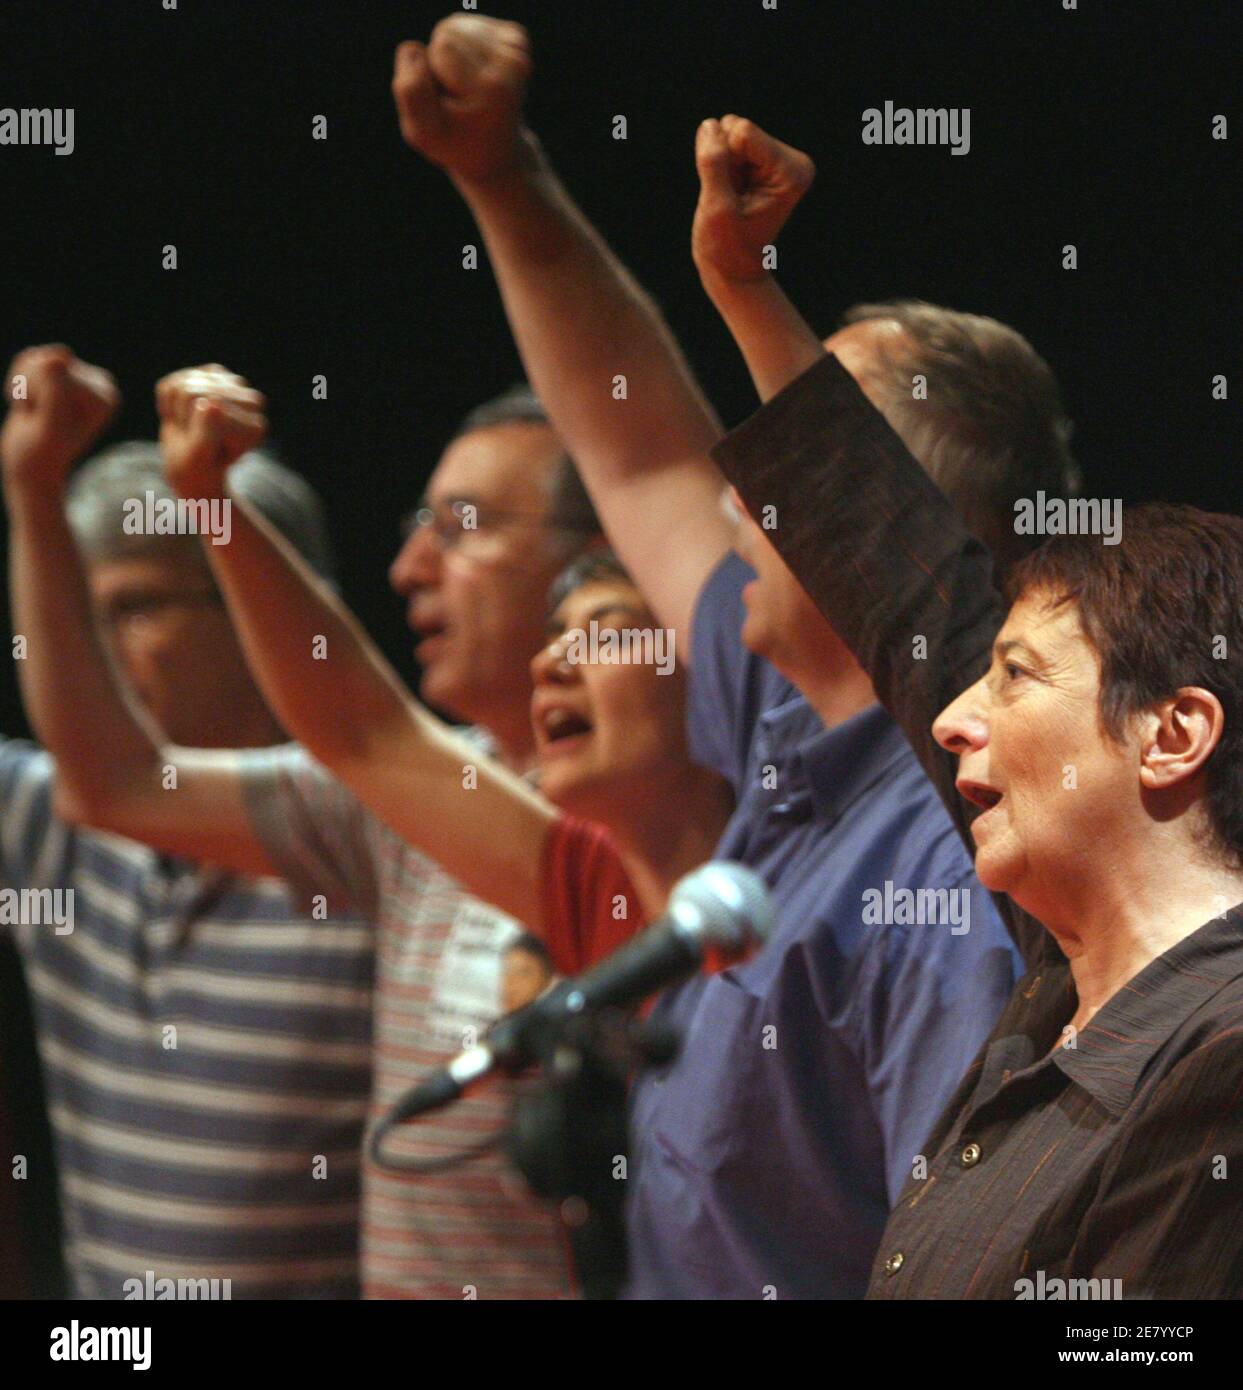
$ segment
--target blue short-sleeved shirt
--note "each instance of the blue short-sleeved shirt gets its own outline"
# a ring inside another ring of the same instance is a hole
[[[632,1164],[628,1208],[632,1297],[861,1297],[891,1202],[912,1174],[921,1145],[987,1036],[1021,972],[1021,961],[939,798],[898,727],[878,705],[829,730],[793,686],[741,644],[742,588],[753,572],[730,555],[707,582],[696,609],[688,723],[694,756],[731,779],[738,803],[716,853],[756,868],[771,889],[777,918],[773,937],[752,960],[711,977],[698,977],[662,997],[655,1014],[682,1036],[681,1056],[662,1074],[641,1077],[632,1097]]]

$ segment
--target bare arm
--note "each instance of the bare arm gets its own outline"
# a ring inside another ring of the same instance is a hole
[[[232,462],[261,439],[266,429],[262,397],[224,369],[200,368],[167,377],[157,389],[163,445],[171,482],[183,497],[230,500],[231,533],[227,544],[205,546],[254,674],[280,723],[380,818],[470,889],[538,931],[543,927],[543,851],[556,812],[518,777],[484,756],[418,704],[339,598],[317,578],[289,543],[246,503],[228,492],[225,475]]]
[[[25,351],[12,363],[6,385],[11,407],[0,438],[5,497],[10,523],[10,581],[14,633],[25,640],[26,656],[16,663],[24,702],[32,728],[56,761],[55,810],[65,820],[97,826],[144,841],[165,852],[212,860],[241,872],[273,872],[270,863],[249,828],[237,778],[218,755],[161,747],[159,733],[124,699],[95,628],[82,561],[64,512],[64,487],[74,459],[84,452],[113,415],[119,396],[109,374],[77,360],[67,347],[53,345]],[[175,784],[165,770],[175,768]]]
[[[939,747],[930,730],[939,710],[984,672],[1005,608],[991,581],[991,559],[837,358],[829,355],[755,255],[755,242],[738,210],[733,190],[748,185],[790,190],[794,197],[777,197],[765,233],[774,238],[810,181],[799,176],[800,155],[748,122],[730,116],[701,128],[696,154],[702,185],[693,237],[701,280],[739,344],[765,406],[718,445],[713,454],[753,514],[771,506],[781,521],[770,537],[786,564],[865,669],[883,705],[901,726],[972,853],[969,824],[977,811],[955,792],[956,760]],[[994,901],[1029,964],[1045,944],[1043,929],[1000,894]]]
[[[701,185],[692,231],[692,253],[704,287],[741,350],[761,400],[767,400],[826,355],[822,343],[783,292],[765,264],[765,253],[814,178],[814,165],[807,155],[776,140],[747,119],[728,114],[719,120],[704,120],[697,133],[695,154]]]
[[[521,124],[521,102],[531,67],[526,35],[520,26],[480,17],[456,16],[437,25],[429,45],[408,42],[398,49],[393,87],[405,140],[448,172],[477,219],[528,374],[592,493],[606,531],[662,622],[687,635],[700,588],[731,544],[731,529],[719,506],[723,480],[708,455],[721,430],[657,308],[571,200],[532,134]],[[615,382],[625,377],[625,399],[617,399]]]

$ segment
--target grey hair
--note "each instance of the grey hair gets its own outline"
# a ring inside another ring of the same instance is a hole
[[[176,497],[165,477],[160,447],[152,441],[132,440],[110,447],[84,464],[71,479],[66,503],[69,522],[84,556],[92,562],[158,553],[194,556],[206,564],[199,541],[194,536],[133,534],[123,527],[126,503],[151,492],[156,502]],[[267,519],[297,550],[321,577],[333,581],[335,569],[322,500],[308,482],[265,452],[256,450],[241,457],[228,473],[229,488]]]
[[[1049,497],[1069,497],[1078,491],[1079,475],[1070,450],[1071,425],[1063,409],[1056,379],[1045,361],[1022,335],[995,319],[961,312],[917,300],[855,305],[842,316],[844,325],[877,320],[896,320],[903,332],[880,346],[880,368],[864,377],[876,393],[878,408],[914,456],[955,505],[969,529],[991,549],[1002,573],[1032,546],[1014,531],[1014,502],[1043,490]],[[918,373],[926,377],[926,399],[915,396],[912,378]]]

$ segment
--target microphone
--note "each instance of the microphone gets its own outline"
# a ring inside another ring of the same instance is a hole
[[[772,911],[766,887],[754,872],[730,861],[713,861],[685,875],[673,887],[665,915],[583,974],[555,987],[535,1002],[499,1020],[482,1043],[463,1052],[447,1066],[426,1078],[397,1104],[383,1123],[383,1130],[457,1099],[470,1085],[497,1069],[513,1075],[535,1062],[537,1042],[575,1015],[600,1008],[625,1008],[696,973],[711,947],[729,956],[739,955],[753,942],[763,945],[772,931]]]

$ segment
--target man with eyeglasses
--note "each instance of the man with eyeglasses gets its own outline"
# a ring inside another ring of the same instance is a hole
[[[422,504],[407,522],[405,542],[388,571],[392,585],[407,604],[407,620],[418,639],[414,654],[422,669],[420,693],[425,702],[490,733],[503,760],[524,771],[534,751],[529,713],[531,682],[528,661],[544,644],[545,601],[548,587],[569,558],[600,532],[598,522],[572,463],[529,388],[518,386],[466,415],[428,482]]]
[[[95,783],[67,813],[73,818],[188,856],[208,855],[231,867],[253,860],[280,874],[307,906],[348,905],[376,924],[376,995],[371,1118],[376,1120],[409,1087],[470,1043],[501,1013],[502,953],[522,932],[512,918],[469,896],[431,861],[408,846],[299,746],[264,748],[231,734],[223,741],[232,751],[202,751],[203,741],[175,734],[176,747],[144,730],[96,680],[85,702],[76,683],[65,681],[54,697],[31,703],[75,708],[93,739],[74,742],[72,719],[61,719],[61,778],[70,782],[93,764]],[[568,558],[596,533],[594,516],[565,454],[529,391],[519,389],[469,415],[438,465],[390,573],[419,640],[423,699],[476,726],[477,741],[516,770],[525,771],[533,759],[530,657],[544,643],[545,592]],[[550,1211],[516,1189],[500,1151],[433,1174],[393,1174],[363,1159],[362,1282],[366,1297],[557,1297],[572,1291],[564,1240]],[[477,1148],[480,1136],[498,1132],[508,1117],[510,1088],[502,1084],[391,1140],[386,1149],[400,1160]],[[156,391],[165,429],[194,396],[170,391],[167,380]],[[124,627],[141,595],[131,591],[113,612]],[[365,710],[356,709],[348,736],[365,739],[370,729]],[[159,781],[171,765],[178,776],[174,803]],[[203,596],[187,589],[179,595],[191,609]],[[211,611],[180,631],[216,622]]]
[[[719,507],[725,480],[710,455],[720,429],[658,309],[578,209],[522,116],[533,64],[527,32],[518,24],[458,13],[396,50],[393,89],[403,138],[445,172],[476,218],[524,362],[591,489],[612,542],[658,620],[675,629],[689,670],[687,724],[691,754],[729,779],[738,802],[715,852],[759,871],[773,896],[775,932],[754,960],[666,992],[653,1014],[682,1037],[678,1058],[663,1073],[638,1077],[631,1096],[631,1146],[627,1198],[632,1297],[841,1298],[861,1295],[890,1203],[921,1160],[923,1139],[1007,998],[1019,959],[903,734],[878,705],[867,677],[780,559],[768,532],[780,522],[773,508],[730,525]],[[953,467],[963,505],[995,530],[1007,525],[1002,481],[982,491],[990,459],[1003,460],[1019,496],[1061,433],[1054,412],[1027,407],[1053,391],[1019,392],[1013,378],[1044,386],[1049,371],[1012,329],[944,310],[867,306],[828,342],[852,370],[883,383],[925,372],[935,401],[946,402],[943,382],[967,381],[933,417],[919,416],[914,452],[930,467]],[[733,116],[700,128],[699,167],[715,174],[691,233],[697,266],[708,241],[733,274],[763,276],[767,215],[810,182],[811,161]],[[964,909],[962,924],[863,907],[900,886],[901,895],[945,894]],[[739,148],[706,148],[705,134],[721,125],[735,134]],[[600,385],[621,376],[629,384],[622,404]]]

